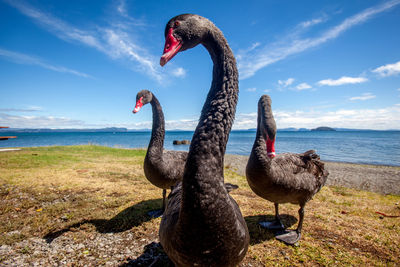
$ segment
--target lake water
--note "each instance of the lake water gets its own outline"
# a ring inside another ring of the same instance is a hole
[[[308,131],[302,132],[278,131],[276,143],[276,153],[291,152],[304,152],[310,149],[315,149],[320,156],[322,160],[345,162],[400,166],[400,131]],[[14,135],[18,138],[4,141],[0,141],[0,147],[23,147],[64,145],[95,144],[113,147],[128,148],[146,148],[150,139],[150,132],[63,132],[41,133],[19,133],[0,131],[0,135]],[[232,131],[230,135],[226,153],[244,155],[249,155],[255,138],[255,131]],[[172,143],[173,140],[191,139],[193,132],[189,131],[166,131],[165,148],[171,150],[188,150],[189,146],[185,145],[174,146]]]

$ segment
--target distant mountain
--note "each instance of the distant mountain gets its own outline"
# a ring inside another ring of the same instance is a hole
[[[337,131],[334,129],[329,127],[323,126],[319,127],[316,128],[310,130],[312,131]]]
[[[143,129],[129,129],[126,131],[131,132],[150,132],[151,130],[152,129],[145,128]]]
[[[287,128],[281,128],[276,131],[309,131],[309,129],[303,128],[298,128],[291,127]]]
[[[365,129],[359,129],[343,128],[333,128],[337,131],[400,131],[395,129],[381,130]]]

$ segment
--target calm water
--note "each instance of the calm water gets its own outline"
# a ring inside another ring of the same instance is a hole
[[[310,149],[315,149],[323,160],[347,162],[389,165],[400,166],[400,131],[361,131],[343,132],[339,131],[331,132],[291,132],[280,131],[277,133],[276,150],[278,154],[284,152],[304,152]],[[146,148],[150,138],[150,132],[128,132],[118,133],[105,132],[91,133],[83,132],[61,133],[24,133],[0,132],[0,135],[15,135],[19,138],[0,141],[0,147],[24,147],[41,146],[62,145],[95,144],[113,147],[130,148]],[[249,155],[254,141],[255,135],[255,131],[232,131],[229,140],[226,153],[244,155]],[[171,150],[188,150],[189,146],[185,145],[175,146],[171,144],[173,140],[191,139],[193,132],[177,131],[167,131],[165,141],[165,148]]]

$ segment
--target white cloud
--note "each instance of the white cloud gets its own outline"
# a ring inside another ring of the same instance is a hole
[[[278,80],[278,84],[281,85],[283,85],[283,87],[287,87],[292,84],[294,84],[292,83],[296,80],[294,78],[290,78],[286,80]]]
[[[277,42],[265,46],[260,49],[252,51],[239,51],[238,64],[241,79],[245,79],[251,77],[259,70],[271,64],[284,59],[291,55],[297,54],[305,51],[311,48],[316,47],[328,41],[335,39],[341,34],[353,27],[369,20],[375,15],[388,10],[399,4],[400,4],[400,0],[395,0],[391,1],[385,2],[381,4],[364,10],[346,19],[341,23],[327,30],[317,37],[311,38],[297,38],[297,34],[289,34],[289,36]],[[295,27],[293,31],[298,31]],[[292,39],[294,35],[296,38]]]
[[[176,68],[176,69],[172,71],[172,75],[173,75],[177,77],[185,77],[186,73],[185,69],[184,69],[180,67]]]
[[[8,126],[11,128],[82,128],[87,128],[85,122],[80,120],[71,119],[62,117],[44,116],[29,116],[13,115],[2,113],[0,113],[0,123]]]
[[[323,125],[336,128],[371,129],[381,130],[392,129],[400,129],[400,104],[384,108],[372,109],[342,109],[335,111],[328,111],[324,112],[320,111],[290,111],[278,110],[274,111],[274,115],[278,128],[287,128],[291,127],[298,128],[315,128]],[[233,129],[243,129],[256,128],[257,124],[257,113],[251,113],[249,114],[237,114],[233,127]]]
[[[397,62],[393,64],[389,64],[382,66],[379,67],[371,71],[378,74],[382,77],[385,77],[399,74],[400,72],[400,61]]]
[[[262,91],[266,93],[272,92],[271,91],[270,89],[266,89]]]
[[[128,32],[126,27],[120,27],[121,23],[113,24],[108,27],[95,26],[93,30],[84,30],[73,26],[64,21],[53,16],[45,13],[25,3],[18,1],[4,0],[9,4],[17,9],[25,15],[31,18],[45,29],[61,39],[71,42],[77,42],[96,49],[101,52],[114,59],[118,59],[122,60],[127,59],[135,64],[132,67],[136,70],[148,75],[160,82],[163,78],[161,68],[158,63],[159,58],[149,54],[147,50],[133,40]],[[131,23],[132,19],[127,15],[124,1],[120,1],[116,9],[127,21],[127,23]]]
[[[253,43],[249,48],[245,49],[242,49],[238,51],[240,52],[236,55],[236,59],[239,60],[241,59],[242,55],[242,54],[246,54],[252,51],[261,45],[261,43],[259,42],[255,42],[257,43]]]
[[[313,19],[306,21],[305,21],[299,24],[300,26],[300,27],[304,28],[308,28],[315,25],[319,24],[325,21],[325,18],[321,18],[323,17],[319,18]]]
[[[122,59],[127,58],[134,62],[139,63],[139,68],[143,73],[147,73],[154,78],[160,82],[163,78],[160,72],[160,68],[158,64],[153,56],[146,56],[146,52],[140,47],[136,44],[131,41],[129,35],[125,32],[119,30],[111,29],[104,29],[104,34],[103,38],[108,42],[104,44],[110,48],[105,48],[106,54],[113,58]]]
[[[117,6],[117,10],[121,15],[126,16],[127,16],[126,6],[126,2],[124,0],[120,0],[118,5]]]
[[[169,120],[165,121],[165,126],[166,130],[194,130],[196,127],[198,123],[198,119],[182,119],[180,120]],[[109,125],[104,125],[100,127],[124,127],[130,129],[151,129],[152,127],[152,121],[142,121],[144,122],[132,123],[120,123]]]
[[[88,75],[88,74],[64,67],[60,66],[57,66],[47,63],[42,59],[32,56],[12,51],[6,50],[0,48],[0,57],[2,57],[6,59],[15,63],[27,65],[36,65],[41,67],[47,69],[58,72],[71,74],[87,78],[91,77],[93,76]]]
[[[330,79],[322,80],[317,83],[318,85],[322,86],[326,85],[327,86],[338,86],[348,84],[355,84],[362,83],[368,81],[368,79],[363,77],[350,77],[344,76],[336,80]]]
[[[376,98],[376,96],[370,93],[365,93],[360,96],[352,97],[348,99],[352,101],[359,100],[363,101],[371,99]]]
[[[12,112],[18,111],[19,112],[24,112],[27,110],[17,109],[0,109],[0,125],[6,125],[12,128],[40,128],[63,129],[77,128],[78,129],[88,129],[112,127],[124,127],[130,129],[152,129],[152,121],[147,121],[135,123],[116,122],[114,123],[89,123],[85,121],[77,119],[63,117],[47,116],[18,115],[6,113],[7,111]],[[186,130],[194,130],[198,123],[198,118],[192,119],[171,120],[164,123],[167,130],[179,129]]]
[[[0,112],[35,112],[42,111],[43,109],[42,107],[34,106],[28,106],[30,107],[22,108],[0,108]]]
[[[314,128],[322,125],[331,127],[346,128],[369,129],[383,130],[388,129],[400,129],[400,103],[389,107],[374,109],[342,109],[334,111],[318,111],[314,110],[308,111],[295,111],[275,110],[274,115],[278,128],[286,128],[290,127],[299,128]],[[148,121],[137,123],[126,123],[98,124],[91,124],[81,120],[61,117],[45,116],[25,116],[5,114],[0,112],[0,124],[9,126],[12,128],[96,128],[111,127],[125,127],[129,129],[150,129],[152,125],[152,121]],[[256,128],[257,124],[257,113],[251,113],[245,114],[237,114],[234,122],[233,129],[243,129]],[[198,118],[186,119],[166,121],[166,130],[176,129],[189,130],[194,130],[198,123]]]
[[[302,83],[298,85],[297,84],[296,89],[300,91],[303,90],[309,89],[313,88],[308,84],[306,83]]]
[[[247,88],[246,91],[250,92],[254,92],[258,89],[254,87],[252,88]]]

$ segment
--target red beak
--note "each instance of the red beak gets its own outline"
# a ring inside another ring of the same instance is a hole
[[[143,97],[141,97],[137,102],[135,107],[133,111],[131,112],[136,113],[137,113],[143,105],[142,101]]]
[[[167,35],[164,49],[163,54],[160,60],[160,65],[163,66],[176,55],[179,51],[182,45],[173,35],[173,28],[170,28]]]
[[[275,146],[274,148],[275,140],[276,139],[272,140],[267,137],[266,146],[267,144],[267,156],[270,158],[274,158],[276,156],[275,151]]]

